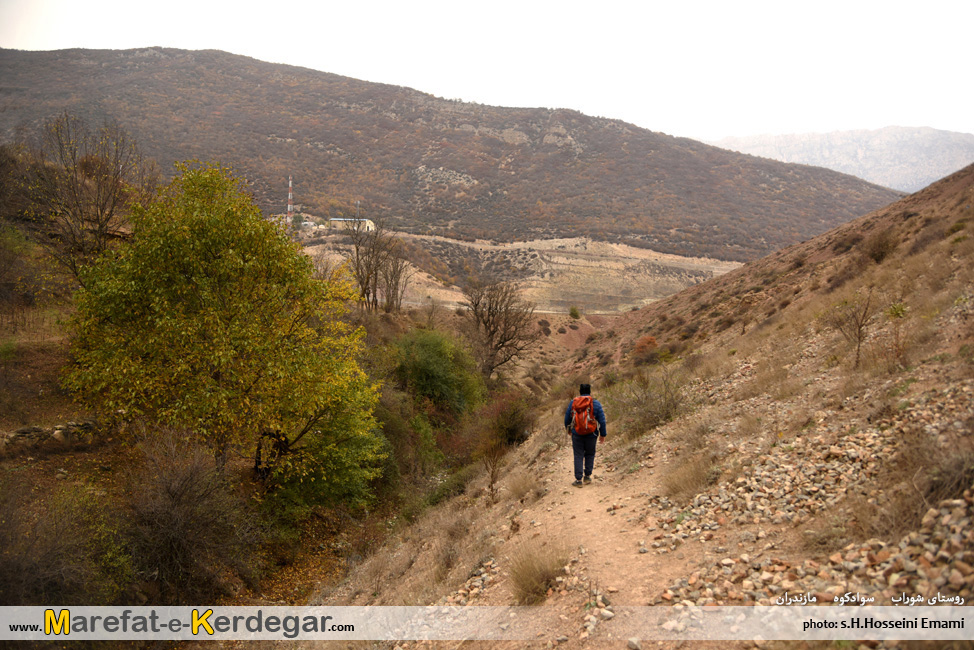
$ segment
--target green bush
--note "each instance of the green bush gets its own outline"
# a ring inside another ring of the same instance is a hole
[[[571,306],[569,310],[569,314],[572,319],[579,319],[580,317],[580,313],[579,309],[575,306]]]
[[[398,339],[395,345],[398,359],[396,377],[403,388],[422,398],[428,399],[440,414],[448,414],[454,417],[461,415],[481,402],[485,391],[483,380],[470,353],[454,338],[443,332],[432,330],[412,330]]]
[[[944,236],[948,237],[962,230],[966,227],[966,222],[962,220],[953,224],[944,232]]]

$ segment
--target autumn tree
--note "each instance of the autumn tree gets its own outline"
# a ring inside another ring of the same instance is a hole
[[[112,239],[120,234],[133,207],[150,199],[155,189],[158,177],[155,167],[143,154],[139,146],[117,122],[107,121],[99,128],[93,129],[81,118],[66,112],[44,124],[38,148],[34,152],[35,163],[29,189],[35,202],[35,211],[48,220],[52,231],[43,241],[48,247],[54,260],[80,281],[82,276],[81,269],[104,252]]]
[[[362,347],[361,335],[340,320],[356,293],[350,281],[334,273],[325,281],[314,278],[312,262],[278,225],[263,219],[258,208],[227,169],[198,164],[177,166],[180,174],[149,207],[134,211],[134,238],[84,270],[71,348],[73,364],[65,382],[85,405],[190,430],[212,449],[222,464],[233,451],[255,455],[259,441],[272,432],[275,441],[271,476],[280,483],[303,481],[319,497],[360,499],[378,472],[379,444],[372,415],[377,390],[356,363]]]
[[[485,378],[490,378],[495,371],[521,355],[538,341],[540,335],[533,321],[534,305],[521,297],[518,285],[513,282],[497,280],[478,280],[469,284],[464,291],[466,312],[476,349],[481,371]]]

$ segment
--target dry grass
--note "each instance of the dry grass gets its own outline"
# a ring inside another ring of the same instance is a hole
[[[489,531],[482,528],[484,519],[483,501],[459,498],[428,510],[415,522],[352,570],[347,579],[347,588],[353,595],[351,600],[354,604],[385,605],[428,605],[457,587],[456,583],[464,578],[485,558],[493,554]],[[393,584],[398,585],[396,589],[388,589]],[[326,594],[320,594],[318,600],[325,598]]]
[[[700,451],[708,446],[716,429],[712,416],[705,415],[694,419],[684,418],[674,424],[669,435],[670,440],[690,452],[696,452]]]
[[[730,374],[735,366],[736,362],[736,350],[734,355],[729,354],[727,350],[721,349],[705,356],[696,363],[692,370],[689,370],[689,374],[703,381],[707,381]]]
[[[555,539],[545,539],[538,537],[521,544],[511,553],[509,569],[515,600],[522,605],[538,604],[546,598],[548,591],[554,584],[555,578],[562,574],[570,556],[570,548],[564,541]]]
[[[512,473],[508,479],[507,486],[508,493],[514,501],[526,502],[535,500],[544,495],[544,487],[538,476],[534,473],[527,470],[520,470]]]
[[[11,307],[5,306],[0,309],[0,339],[9,340],[24,343],[32,343],[62,340],[65,336],[65,322],[70,316],[71,308],[67,306],[56,305],[36,307]]]
[[[760,419],[750,413],[744,413],[737,422],[736,432],[738,437],[744,439],[754,439],[758,437],[762,430]]]
[[[775,354],[775,358],[764,363],[760,366],[752,379],[741,386],[734,396],[734,400],[741,401],[764,395],[768,395],[777,400],[785,400],[800,394],[803,389],[803,383],[785,366],[786,362]]]
[[[716,464],[716,457],[710,452],[705,451],[690,455],[673,467],[663,479],[663,488],[666,495],[681,503],[686,503],[715,483],[719,477],[719,468]]]
[[[853,535],[858,538],[878,537],[894,542],[907,532],[919,529],[924,515],[943,500],[959,498],[974,482],[974,450],[969,446],[949,449],[939,445],[919,428],[905,433],[898,446],[898,450],[878,482],[885,487],[879,498],[868,499],[861,497],[850,498],[848,505],[853,515]]]
[[[804,531],[804,547],[819,553],[831,553],[844,547],[849,541],[849,529],[846,518],[833,516],[819,521],[815,526]]]

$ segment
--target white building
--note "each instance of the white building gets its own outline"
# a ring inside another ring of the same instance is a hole
[[[356,219],[334,218],[328,220],[328,227],[333,228],[350,229],[363,228],[367,232],[371,232],[375,230],[375,225],[373,221],[369,219]]]

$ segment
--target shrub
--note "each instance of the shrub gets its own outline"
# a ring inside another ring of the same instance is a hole
[[[944,233],[945,238],[950,236],[962,230],[966,227],[966,222],[962,220],[951,225]]]
[[[492,401],[479,411],[476,420],[495,435],[506,445],[510,446],[522,444],[528,437],[537,417],[534,407],[534,402],[529,394],[513,389],[495,396]]]
[[[398,362],[395,375],[404,388],[430,401],[438,410],[457,416],[481,402],[485,389],[483,381],[472,357],[456,339],[443,332],[432,330],[413,330],[402,336],[396,343]]]
[[[700,327],[699,323],[694,322],[687,325],[680,331],[679,336],[680,340],[687,340],[693,337],[699,331]]]
[[[580,313],[579,309],[575,306],[571,306],[569,310],[569,314],[572,319],[579,319],[580,317]]]
[[[476,476],[478,472],[478,467],[474,464],[464,466],[453,472],[434,489],[426,499],[427,505],[434,506],[448,499],[465,493],[466,489],[469,484]]]
[[[143,463],[132,476],[132,487],[129,500],[133,515],[133,553],[142,574],[158,581],[164,603],[199,602],[228,591],[227,573],[249,580],[256,576],[253,550],[259,538],[256,528],[240,500],[233,492],[223,472],[219,471],[212,456],[204,448],[186,441],[187,437],[175,431],[168,431],[142,443]]]
[[[487,473],[488,487],[488,494],[491,504],[496,503],[498,499],[498,481],[500,474],[501,462],[506,452],[507,447],[489,432],[487,432],[479,453],[479,456]]]
[[[533,405],[525,394],[512,390],[497,396],[479,411],[474,419],[474,435],[479,439],[477,454],[483,463],[488,475],[488,490],[492,502],[497,502],[497,483],[500,473],[501,462],[508,449],[525,441],[529,435],[536,418]]]
[[[633,360],[636,365],[653,364],[659,363],[659,357],[658,344],[656,338],[650,335],[646,335],[637,340],[633,349]]]
[[[859,367],[861,360],[861,352],[862,344],[866,338],[868,329],[874,318],[874,307],[872,301],[872,291],[865,292],[859,291],[851,298],[834,305],[830,311],[824,315],[826,324],[842,334],[849,342],[854,344],[856,348],[855,368]]]
[[[624,414],[622,422],[623,433],[628,437],[638,436],[675,418],[686,406],[687,398],[684,388],[685,379],[670,367],[662,366],[655,372],[642,372],[631,381],[615,386],[611,397],[614,407]]]
[[[892,461],[887,464],[879,480],[889,485],[878,503],[871,503],[863,499],[853,500],[852,506],[856,512],[857,534],[863,538],[877,536],[895,541],[908,532],[919,529],[925,514],[944,500],[961,498],[974,481],[974,453],[969,449],[945,448],[938,444],[922,428],[914,428],[904,432]]]
[[[102,605],[116,602],[133,578],[131,559],[113,509],[91,489],[84,486],[64,486],[45,499],[31,499],[23,482],[7,479],[0,483],[0,605]]]
[[[897,247],[898,241],[895,235],[889,230],[882,230],[872,236],[863,243],[863,252],[871,259],[878,264],[885,260]]]
[[[916,236],[908,252],[910,256],[918,254],[934,243],[941,239],[944,233],[934,228],[929,227],[920,231]]]
[[[832,248],[833,252],[840,254],[848,251],[861,242],[863,238],[861,234],[855,233],[846,233],[839,238],[833,245]]]

